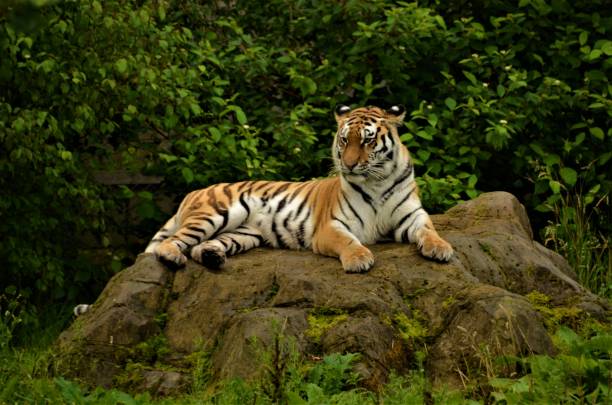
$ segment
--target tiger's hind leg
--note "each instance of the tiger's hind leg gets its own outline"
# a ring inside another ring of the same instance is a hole
[[[216,269],[220,268],[224,265],[228,255],[232,255],[249,250],[262,245],[265,243],[264,239],[260,231],[255,228],[246,226],[241,226],[230,232],[225,232],[212,239],[203,242],[193,247],[191,251],[191,255],[192,259],[209,268]]]

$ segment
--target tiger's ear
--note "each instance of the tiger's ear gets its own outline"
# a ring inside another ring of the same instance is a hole
[[[340,122],[341,117],[351,111],[351,108],[349,106],[343,105],[337,105],[335,108],[335,118],[337,122]]]
[[[405,116],[406,112],[404,105],[392,105],[387,111],[386,109],[387,116],[386,120],[391,123],[397,126],[401,125]]]

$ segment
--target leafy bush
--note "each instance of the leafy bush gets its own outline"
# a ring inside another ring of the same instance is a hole
[[[561,328],[554,337],[562,353],[553,358],[541,355],[531,356],[523,360],[524,366],[529,372],[523,377],[517,379],[495,378],[492,382],[493,387],[497,389],[492,395],[498,403],[508,404],[545,403],[580,403],[609,404],[612,394],[611,390],[612,378],[612,340],[610,334],[599,334],[588,339],[582,338],[568,328]]]
[[[406,104],[410,113],[400,133],[415,159],[425,205],[432,210],[442,210],[481,191],[499,189],[513,192],[529,205],[536,226],[543,227],[553,206],[564,196],[581,190],[596,233],[610,234],[609,194],[612,187],[607,167],[612,156],[610,83],[612,18],[603,0],[574,2],[534,0],[466,2],[462,1],[409,3],[376,1],[322,2],[272,0],[264,3],[248,1],[205,3],[182,0],[79,0],[59,2],[12,0],[0,5],[0,149],[2,233],[0,283],[8,294],[20,294],[37,308],[56,302],[93,299],[109,276],[130,261],[166,216],[157,205],[163,202],[167,212],[186,191],[216,182],[248,178],[301,179],[325,175],[331,166],[328,151],[334,127],[331,111],[334,104]]]

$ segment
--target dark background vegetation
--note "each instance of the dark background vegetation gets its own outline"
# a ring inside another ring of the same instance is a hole
[[[608,1],[531,0],[431,1],[412,3],[371,0],[327,1],[271,1],[117,0],[29,1],[9,0],[0,4],[0,290],[4,304],[20,302],[26,310],[21,320],[24,330],[44,322],[46,310],[59,307],[93,301],[111,275],[130,264],[187,191],[218,182],[255,178],[298,180],[327,175],[332,163],[328,157],[335,125],[331,111],[336,104],[389,106],[400,102],[410,111],[400,133],[416,163],[425,206],[437,213],[482,191],[505,190],[514,193],[528,208],[539,239],[569,257],[587,285],[596,292],[609,296],[610,264],[612,130],[611,126],[612,16]]]

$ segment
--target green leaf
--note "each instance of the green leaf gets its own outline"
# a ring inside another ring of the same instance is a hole
[[[579,40],[580,46],[584,46],[586,43],[588,39],[589,33],[585,31],[583,31],[579,36]]]
[[[417,132],[416,135],[427,140],[431,140],[433,139],[432,135],[425,131],[423,130],[421,130]]]
[[[476,184],[478,179],[476,175],[470,175],[470,176],[468,179],[468,187],[472,189],[473,188],[474,188]]]
[[[473,84],[475,85],[478,83],[476,77],[471,73],[467,71],[463,71],[464,76]]]
[[[449,97],[445,99],[445,104],[450,110],[454,110],[455,109],[457,104],[455,100],[454,99]]]
[[[501,85],[498,85],[496,89],[497,94],[500,98],[504,96],[505,92],[505,88]]]
[[[122,74],[126,72],[128,67],[127,59],[121,58],[115,62],[115,66],[118,72]]]
[[[604,133],[602,129],[598,127],[593,127],[589,129],[589,132],[596,138],[602,140],[604,139]]]
[[[555,154],[548,154],[544,156],[544,161],[546,165],[546,166],[550,167],[556,164],[560,164],[561,162],[559,155]]]
[[[194,174],[192,170],[188,167],[183,167],[181,170],[182,175],[185,181],[189,184],[193,182],[194,178]]]
[[[44,73],[48,73],[52,71],[55,66],[55,61],[51,59],[48,59],[38,64],[37,68],[38,70],[42,69]]]
[[[462,155],[466,154],[467,152],[471,151],[471,147],[467,146],[461,146],[459,149],[459,154]]]
[[[602,52],[606,54],[608,56],[612,56],[612,41],[604,41],[601,47]]]
[[[215,127],[209,127],[208,130],[211,136],[211,138],[214,142],[218,142],[221,140],[222,136],[220,130]]]
[[[561,185],[558,181],[552,180],[549,181],[549,186],[551,190],[552,190],[554,194],[559,194],[561,189]]]
[[[560,171],[561,178],[562,178],[564,183],[570,187],[576,184],[577,178],[577,173],[574,169],[567,167],[563,167]]]
[[[437,115],[432,113],[428,115],[427,120],[430,125],[435,128],[438,122],[438,118]]]
[[[589,61],[593,61],[597,59],[602,55],[602,51],[597,49],[593,49],[589,54],[587,58]]]
[[[238,121],[241,125],[245,125],[247,122],[247,118],[244,112],[241,108],[236,106],[234,109],[235,114]]]

